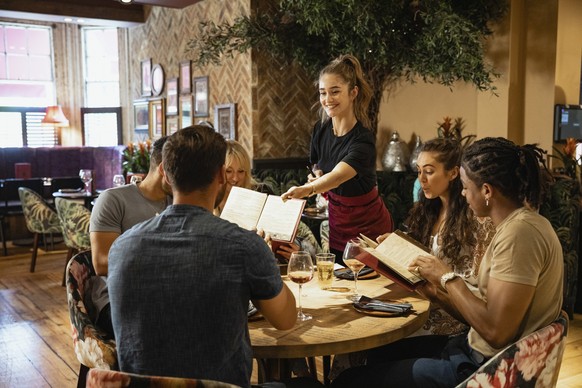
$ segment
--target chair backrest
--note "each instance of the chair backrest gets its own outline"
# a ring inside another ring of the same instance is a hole
[[[37,192],[25,187],[19,187],[18,191],[27,227],[31,233],[61,233],[61,229],[60,222],[56,213],[44,200]]]
[[[116,345],[114,340],[106,339],[107,334],[94,324],[88,313],[93,307],[90,302],[91,292],[90,278],[96,276],[92,263],[91,251],[83,251],[72,257],[67,266],[66,273],[66,288],[74,348],[78,361],[89,368],[97,367],[103,369],[115,368],[117,361]]]
[[[562,311],[559,318],[551,324],[520,339],[500,352],[485,363],[467,379],[456,387],[460,388],[478,386],[498,386],[493,382],[503,380],[502,386],[506,388],[515,387],[555,387],[558,377],[565,348],[569,322],[566,312]]]
[[[90,249],[90,239],[89,226],[91,213],[86,207],[76,202],[62,198],[55,198],[55,204],[62,229],[64,241],[67,247],[79,250]]]
[[[239,386],[221,382],[209,380],[172,377],[149,376],[109,370],[95,369],[91,369],[87,376],[86,388],[101,388],[105,386],[109,388],[122,387],[138,387],[161,388],[236,388]]]

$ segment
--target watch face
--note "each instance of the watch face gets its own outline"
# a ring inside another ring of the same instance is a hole
[[[159,64],[155,64],[152,70],[152,82],[151,86],[152,92],[154,96],[158,96],[162,93],[164,86],[164,72],[162,68]]]

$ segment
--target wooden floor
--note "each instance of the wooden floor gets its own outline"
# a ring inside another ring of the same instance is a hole
[[[59,245],[56,252],[38,255],[36,273],[29,274],[30,254],[21,248],[22,253],[6,257],[0,255],[0,387],[76,387],[79,365],[73,350],[65,290],[61,285],[65,254],[63,246]],[[574,319],[570,323],[570,331],[557,387],[582,387],[582,314],[576,314]],[[317,369],[321,372],[321,364]]]

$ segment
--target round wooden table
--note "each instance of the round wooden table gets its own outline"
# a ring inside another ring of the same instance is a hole
[[[358,281],[358,290],[360,294],[386,301],[405,301],[412,304],[415,312],[407,316],[399,317],[381,317],[369,315],[356,311],[348,297],[353,289],[354,281],[334,279],[333,287],[339,291],[320,290],[316,277],[303,287],[301,302],[305,313],[312,315],[313,319],[303,322],[299,322],[290,330],[283,331],[275,329],[264,319],[249,322],[249,330],[254,357],[260,361],[335,355],[364,350],[387,344],[406,337],[421,327],[428,318],[429,310],[429,302],[418,295],[408,292],[383,276],[372,279]],[[298,299],[298,286],[284,277],[286,283]],[[288,375],[288,370],[275,376],[267,370],[265,379]],[[267,362],[262,365],[270,370]],[[279,365],[279,369],[288,367]],[[347,288],[347,292],[340,291]]]

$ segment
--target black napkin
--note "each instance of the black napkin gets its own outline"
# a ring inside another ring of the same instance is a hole
[[[338,278],[348,280],[354,280],[354,273],[348,268],[344,268],[340,269],[334,270],[334,275]],[[366,266],[359,272],[358,277],[359,278],[374,271],[372,268]]]
[[[354,306],[362,310],[384,312],[389,313],[393,313],[399,315],[405,315],[412,312],[412,305],[409,303],[393,303],[382,301],[363,296],[358,300],[360,301],[354,303]]]

